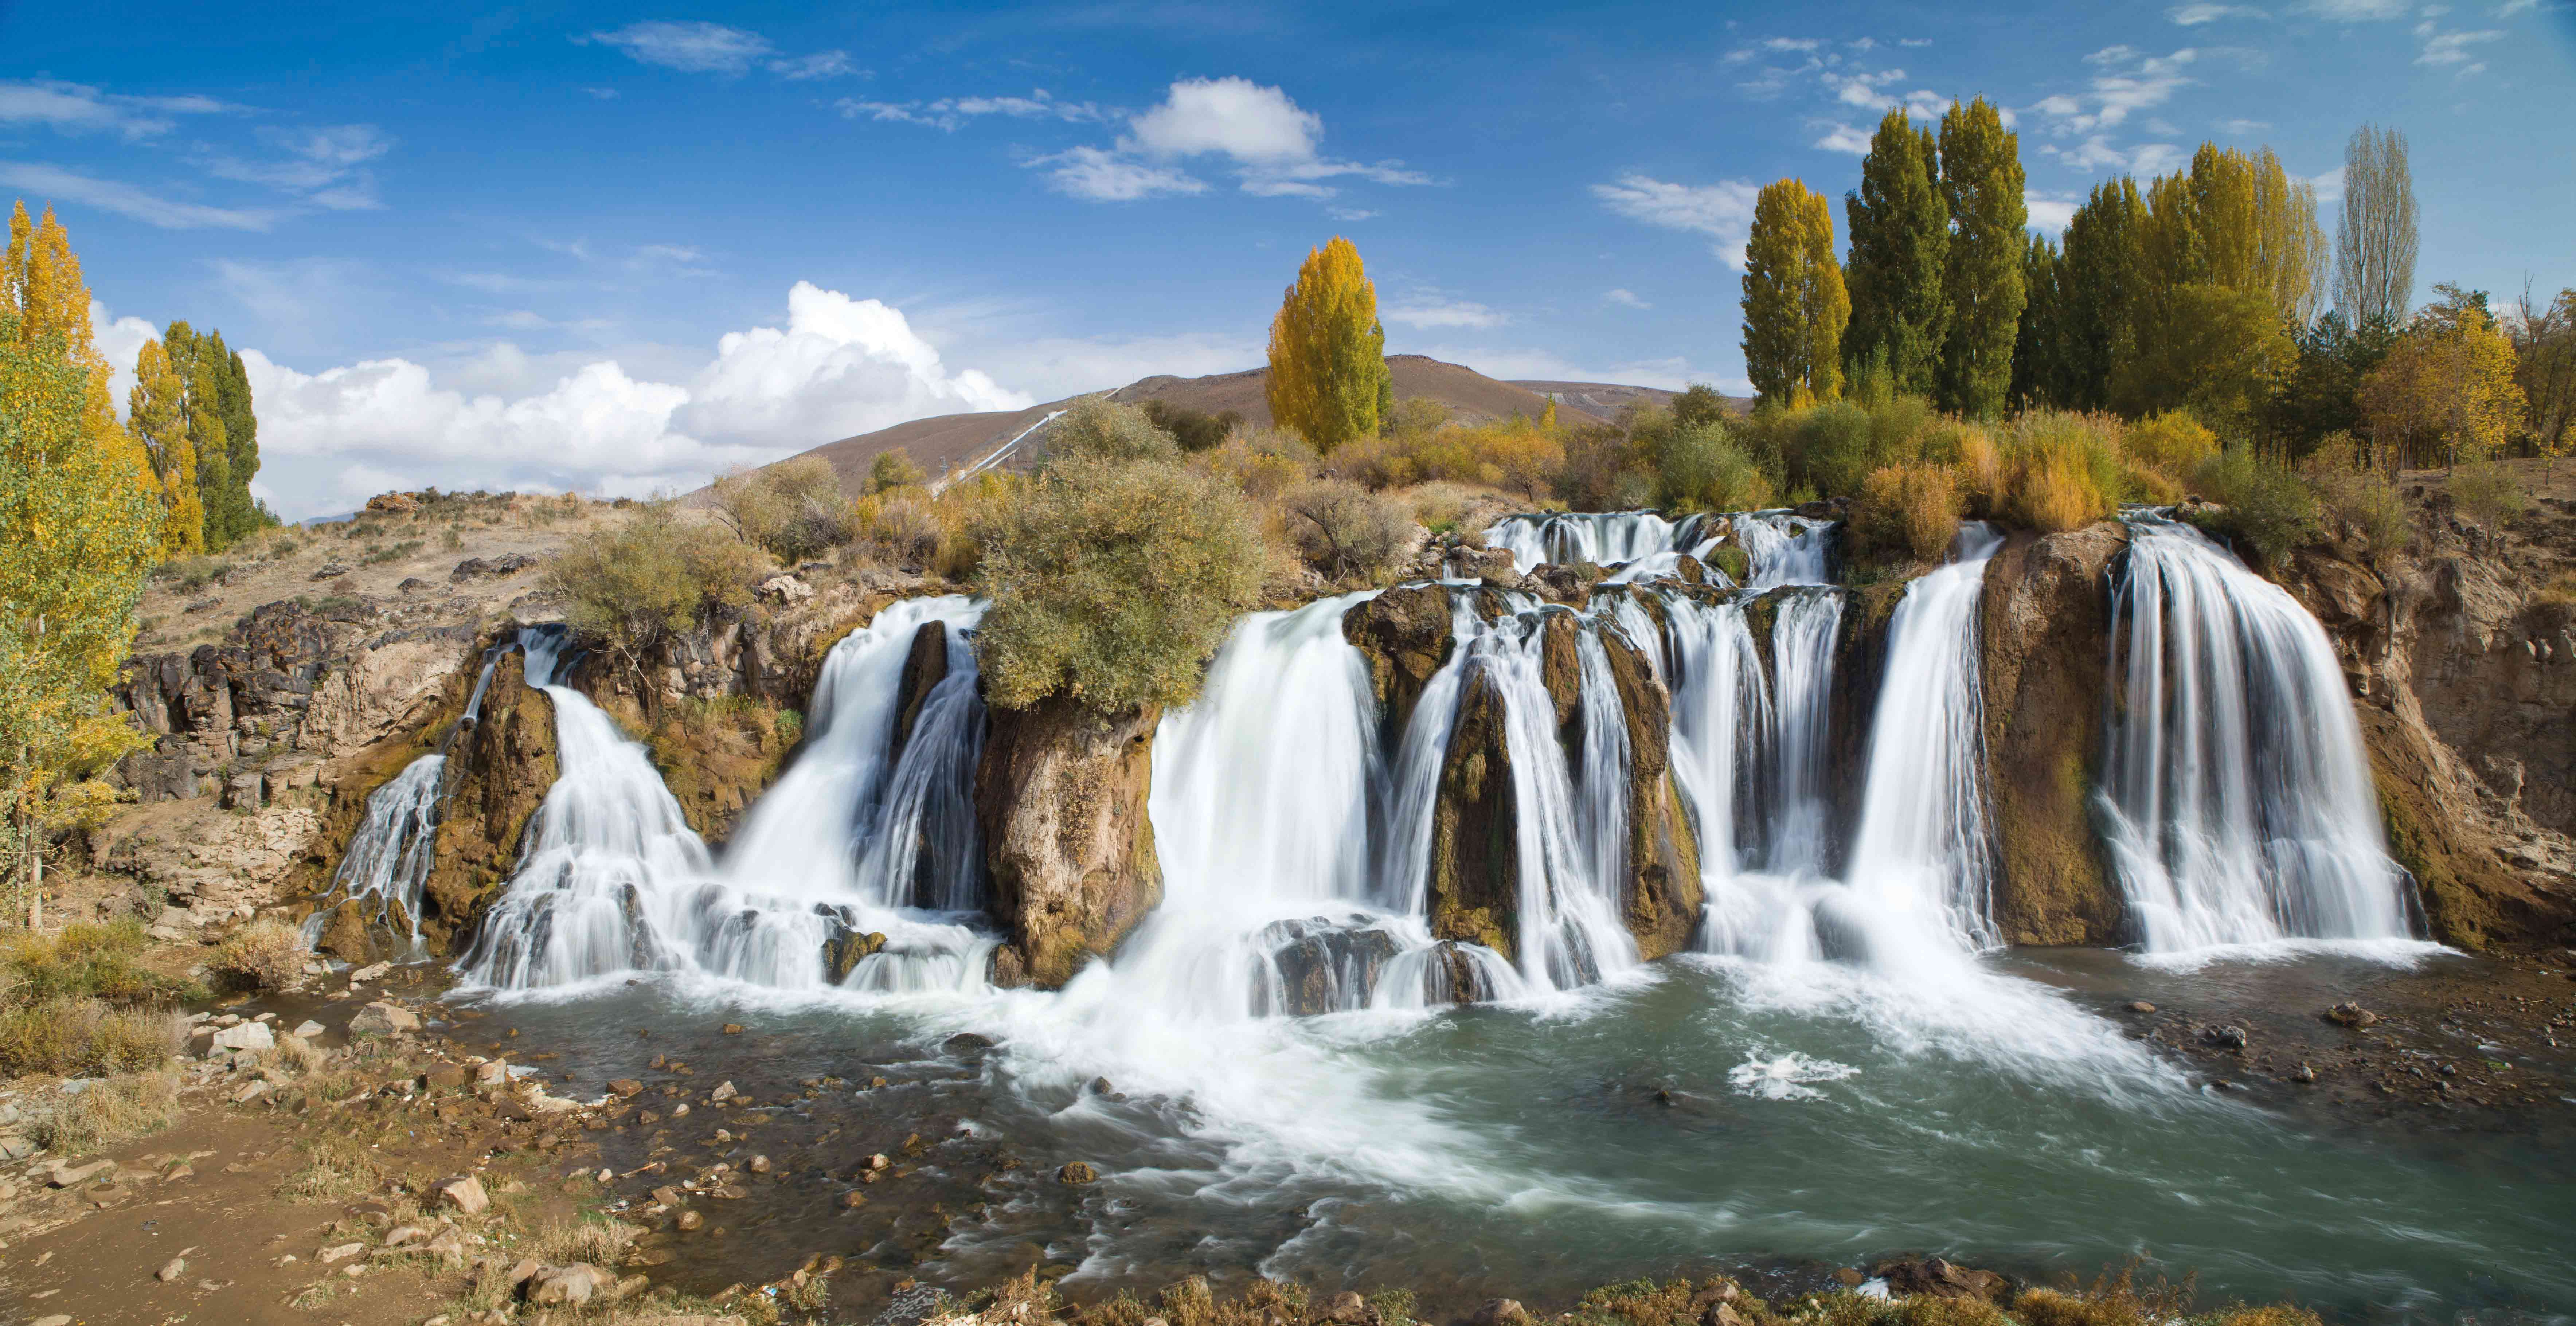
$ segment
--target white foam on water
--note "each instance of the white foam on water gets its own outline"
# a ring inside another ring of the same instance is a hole
[[[1763,1049],[1750,1052],[1745,1062],[1730,1070],[1729,1081],[1740,1094],[1771,1100],[1813,1100],[1824,1096],[1810,1084],[1843,1080],[1858,1075],[1859,1068],[1829,1060],[1813,1059],[1797,1050],[1768,1056]]]

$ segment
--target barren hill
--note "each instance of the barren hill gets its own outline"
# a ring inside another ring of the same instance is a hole
[[[1646,387],[1580,382],[1509,382],[1490,378],[1467,367],[1417,355],[1389,356],[1395,397],[1426,397],[1444,402],[1462,422],[1499,420],[1515,413],[1536,417],[1551,393],[1562,407],[1608,420],[1629,402],[1663,403],[1674,393]],[[1072,397],[1017,412],[982,412],[925,418],[821,445],[803,453],[828,458],[845,485],[857,489],[876,455],[899,446],[930,474],[938,475],[973,465],[1070,403]],[[1212,415],[1232,410],[1257,427],[1271,423],[1266,401],[1266,368],[1192,378],[1159,375],[1145,378],[1109,393],[1116,399],[1134,404],[1157,399]]]

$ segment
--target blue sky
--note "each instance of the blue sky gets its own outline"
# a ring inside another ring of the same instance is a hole
[[[1162,372],[1196,374],[1257,365],[1276,298],[1308,246],[1348,234],[1376,277],[1392,350],[1431,353],[1497,375],[1743,386],[1733,264],[1758,186],[1791,175],[1836,198],[1856,184],[1859,143],[1885,107],[1988,95],[2013,115],[2043,228],[2106,174],[2170,170],[2200,141],[2274,146],[2294,173],[2318,179],[2330,232],[2343,139],[2366,119],[2409,133],[2423,214],[2420,276],[2512,293],[2576,280],[2576,4],[2568,0],[2284,0],[2079,7],[1509,5],[601,6],[33,6],[0,3],[0,193],[58,205],[106,316],[102,344],[128,364],[148,327],[184,317],[253,353],[271,500],[289,516],[344,510],[373,491],[426,484],[644,493],[918,415],[1021,405]]]

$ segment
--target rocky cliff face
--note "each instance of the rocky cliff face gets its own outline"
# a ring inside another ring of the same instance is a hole
[[[977,779],[976,804],[991,879],[990,912],[1006,940],[994,957],[993,980],[1004,986],[1059,986],[1092,957],[1107,956],[1161,899],[1162,882],[1148,810],[1152,741],[1159,711],[1105,718],[1059,696],[1025,709],[994,711]]]
[[[2468,947],[2562,945],[2576,940],[2576,810],[2576,651],[2562,579],[2576,558],[2576,503],[2545,504],[2502,538],[2453,517],[2417,483],[2414,546],[2378,565],[2307,549],[2280,570],[2280,579],[2327,627],[2357,699],[2394,854],[2417,878],[2428,920],[2438,938]]]
[[[1367,659],[1373,688],[1383,714],[1382,741],[1390,750],[1398,744],[1428,681],[1447,662],[1455,646],[1449,591],[1438,584],[1392,589],[1352,608],[1343,618],[1344,637]]]
[[[2099,768],[2107,661],[2110,656],[2108,574],[2127,541],[2125,526],[2108,521],[2045,537],[2016,533],[1988,564],[1980,622],[1989,808],[1996,846],[1995,915],[2007,941],[2019,945],[2105,944],[2119,942],[2122,910],[2116,885],[2107,872],[2092,819],[2091,794]]]
[[[435,953],[458,950],[485,908],[497,897],[514,871],[529,823],[557,776],[554,706],[544,691],[526,684],[522,656],[512,652],[498,659],[478,723],[461,733],[449,749],[449,801],[438,831],[436,858],[425,887],[420,928]]]

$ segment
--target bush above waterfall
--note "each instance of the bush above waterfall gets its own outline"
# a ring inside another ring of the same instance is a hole
[[[2317,497],[2294,471],[2239,447],[2220,453],[2202,464],[2194,485],[2219,506],[2196,513],[2192,519],[2203,528],[2254,549],[2265,562],[2276,562],[2292,548],[2317,536],[2319,508]]]
[[[1291,542],[1308,565],[1329,579],[1375,578],[1413,548],[1413,522],[1408,512],[1392,500],[1345,479],[1323,479],[1304,484],[1283,494],[1277,501]]]
[[[977,634],[976,649],[990,704],[1015,710],[1060,693],[1103,713],[1186,703],[1198,692],[1204,668],[1236,617],[1257,603],[1267,554],[1259,514],[1233,483],[1205,470],[1170,462],[1110,460],[1078,455],[1059,458],[1013,502],[984,504],[975,515],[974,534],[983,554],[976,581],[993,603]]]
[[[1180,445],[1172,433],[1159,426],[1145,409],[1112,401],[1106,394],[1080,398],[1045,434],[1046,451],[1051,463],[1076,458],[1127,461],[1169,461],[1180,455]]]
[[[1881,467],[1868,476],[1849,516],[1848,536],[1855,551],[1867,556],[1910,558],[1918,562],[1937,562],[1957,536],[1965,504],[1954,469],[1944,464]]]
[[[645,650],[669,634],[684,631],[717,609],[748,603],[759,554],[715,523],[687,518],[672,502],[644,503],[626,523],[576,537],[546,570],[547,584],[566,599],[565,616],[572,629],[603,642],[632,667]]]

